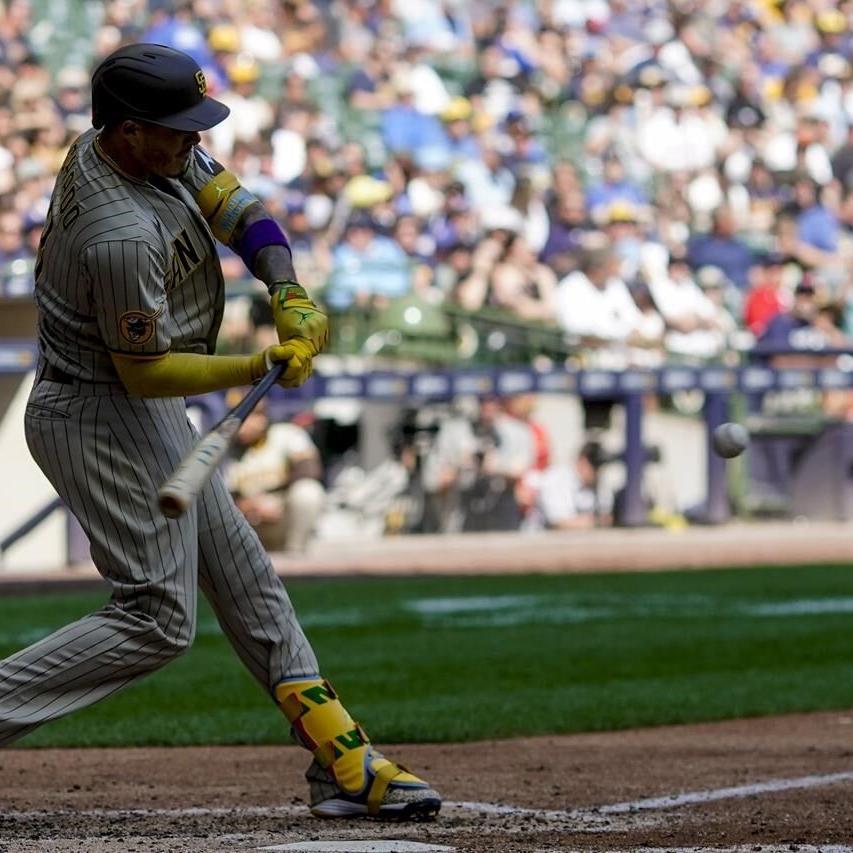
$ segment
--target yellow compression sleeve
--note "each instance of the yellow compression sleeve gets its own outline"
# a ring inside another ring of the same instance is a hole
[[[159,358],[141,358],[112,353],[112,360],[122,382],[131,396],[148,397],[182,397],[249,384],[263,376],[266,371],[264,354],[225,356],[170,352]]]

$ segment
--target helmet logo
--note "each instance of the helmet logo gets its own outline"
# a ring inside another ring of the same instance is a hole
[[[205,95],[207,90],[207,86],[206,79],[203,72],[199,69],[195,74],[195,78],[198,88],[198,90],[201,95]]]

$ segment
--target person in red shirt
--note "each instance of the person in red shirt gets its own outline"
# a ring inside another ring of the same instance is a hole
[[[784,257],[777,253],[767,253],[758,261],[758,265],[752,271],[752,283],[744,302],[744,323],[757,338],[761,336],[773,318],[787,309],[788,305],[783,288]]]

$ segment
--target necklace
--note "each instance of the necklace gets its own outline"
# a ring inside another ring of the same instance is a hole
[[[110,157],[103,149],[100,140],[100,134],[95,136],[93,143],[96,153],[109,165],[122,176],[135,183],[145,185],[149,184],[148,180],[139,178],[129,174]]]

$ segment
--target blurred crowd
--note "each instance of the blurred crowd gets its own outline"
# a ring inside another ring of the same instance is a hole
[[[191,53],[207,73],[210,93],[231,106],[231,118],[205,135],[204,141],[281,220],[293,244],[297,269],[309,288],[336,311],[377,309],[402,296],[471,311],[489,308],[557,330],[593,364],[658,366],[665,358],[702,361],[738,350],[796,345],[846,347],[853,332],[853,82],[853,2],[826,0],[374,0],[108,0],[101,4],[70,4],[99,12],[97,23],[83,34],[90,53],[67,64],[51,50],[51,5],[32,0],[5,0],[0,17],[0,259],[6,294],[26,293],[53,178],[71,140],[89,125],[89,77],[95,63],[126,41],[164,43]],[[238,300],[230,306],[223,332],[237,341],[251,340],[258,317]],[[226,276],[246,278],[240,259],[223,249]]]

